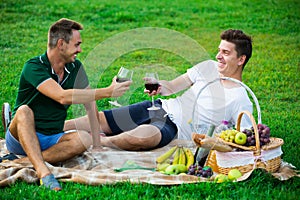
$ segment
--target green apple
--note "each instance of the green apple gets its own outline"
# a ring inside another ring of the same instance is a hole
[[[187,172],[188,169],[187,169],[186,165],[182,164],[176,164],[168,166],[165,170],[166,174],[172,175],[176,175],[178,174]]]
[[[233,181],[241,177],[242,175],[242,173],[237,169],[231,169],[228,173],[228,179],[231,181]]]
[[[239,132],[235,135],[234,141],[236,144],[243,145],[246,143],[247,139],[247,135],[245,133]]]
[[[223,174],[219,174],[215,176],[214,181],[214,182],[219,183],[228,182],[229,181],[228,176],[227,176]]]

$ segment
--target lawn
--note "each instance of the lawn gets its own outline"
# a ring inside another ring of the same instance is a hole
[[[283,138],[285,142],[282,148],[284,160],[291,163],[300,169],[299,149],[300,115],[299,96],[300,86],[299,82],[300,60],[299,52],[300,48],[300,2],[296,0],[258,0],[248,1],[244,0],[222,1],[215,0],[201,1],[166,0],[162,1],[113,0],[105,1],[90,0],[74,1],[61,0],[56,2],[31,0],[22,1],[18,0],[2,0],[0,4],[0,103],[9,102],[13,107],[17,91],[19,76],[24,63],[30,58],[44,53],[46,49],[48,28],[55,21],[63,17],[69,18],[81,22],[84,26],[82,33],[82,45],[83,51],[78,57],[85,64],[93,86],[104,87],[109,85],[112,78],[119,66],[123,65],[131,68],[142,69],[142,66],[155,64],[159,66],[168,67],[168,73],[163,74],[161,78],[168,79],[185,72],[197,59],[187,59],[187,54],[182,50],[183,56],[164,49],[154,48],[133,49],[126,51],[110,60],[103,56],[93,60],[93,55],[108,41],[116,41],[115,38],[134,29],[141,30],[155,27],[160,30],[173,31],[179,35],[187,37],[190,42],[194,41],[204,49],[205,54],[199,57],[199,61],[208,58],[214,59],[219,43],[219,34],[228,28],[241,29],[253,37],[253,56],[245,68],[242,80],[252,89],[259,101],[262,113],[262,122],[270,127],[272,136]],[[142,184],[120,183],[113,185],[90,186],[70,183],[62,183],[64,190],[59,193],[46,190],[34,184],[27,184],[21,181],[9,187],[1,188],[0,199],[157,199],[296,199],[300,194],[300,179],[296,178],[281,182],[260,170],[256,170],[248,180],[236,183],[222,184],[204,183],[165,187]],[[137,102],[149,98],[143,94],[143,85],[136,80],[135,86],[120,100],[129,103]],[[108,98],[97,102],[99,109],[109,108]],[[70,109],[69,118],[79,115],[80,105]],[[123,43],[116,42],[115,52],[120,52],[125,48]],[[0,137],[4,137],[2,124],[0,130]],[[190,51],[188,44],[183,44],[182,49],[186,48]],[[134,76],[142,75],[136,71]]]

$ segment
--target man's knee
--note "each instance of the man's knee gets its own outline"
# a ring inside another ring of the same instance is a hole
[[[59,142],[67,141],[71,143],[71,146],[75,147],[74,150],[78,151],[76,150],[82,149],[82,151],[84,151],[89,148],[92,144],[92,138],[90,134],[86,131],[80,130],[72,132],[68,133],[67,133],[61,137],[60,141]]]
[[[25,105],[23,105],[19,107],[16,112],[15,116],[18,120],[19,121],[26,121],[26,119],[33,119],[34,115],[32,110],[29,106]]]
[[[140,125],[139,127],[132,131],[129,131],[128,134],[132,136],[130,137],[128,137],[128,143],[130,143],[134,146],[140,146],[142,150],[143,149],[146,148],[144,149],[152,148],[158,145],[162,137],[161,134],[160,130],[156,127],[151,125]]]

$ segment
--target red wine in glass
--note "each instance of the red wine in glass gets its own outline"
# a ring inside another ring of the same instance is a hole
[[[124,82],[129,81],[132,79],[128,78],[117,77],[116,81],[120,83]]]
[[[145,86],[146,89],[150,91],[149,93],[153,93],[151,92],[154,91],[158,90],[159,85],[160,87],[159,83],[146,83]]]
[[[155,73],[146,73],[145,77],[148,79],[145,79],[145,87],[148,91],[149,90],[150,95],[155,89],[157,91],[160,85],[159,86],[158,79],[158,74],[154,72]],[[151,110],[159,110],[160,108],[161,107],[156,107],[154,103],[154,98],[152,94],[152,106],[146,109]]]

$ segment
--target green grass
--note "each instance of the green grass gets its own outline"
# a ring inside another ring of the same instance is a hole
[[[284,153],[283,159],[300,168],[299,150],[300,112],[299,100],[300,42],[300,2],[296,0],[252,0],[237,0],[220,2],[219,0],[199,1],[162,0],[146,1],[98,1],[94,0],[76,1],[69,1],[63,0],[53,3],[49,1],[32,1],[2,0],[0,6],[0,103],[9,102],[13,107],[17,91],[19,75],[26,60],[42,53],[46,50],[47,35],[48,27],[55,21],[63,17],[71,18],[82,23],[85,28],[82,32],[83,44],[83,52],[78,56],[83,62],[98,44],[115,35],[135,28],[150,27],[168,28],[184,34],[198,42],[214,60],[219,42],[219,33],[228,28],[241,29],[253,36],[254,42],[253,56],[244,71],[243,80],[254,92],[259,101],[262,112],[262,122],[270,126],[272,136],[283,138],[285,142],[282,148]],[[280,199],[298,199],[300,184],[299,178],[295,178],[282,182],[257,169],[254,174],[246,181],[237,183],[223,184],[201,183],[166,187],[141,184],[120,183],[113,185],[89,186],[70,183],[62,183],[64,190],[59,193],[48,191],[33,184],[28,184],[21,181],[9,187],[1,188],[0,199],[92,199],[96,198],[111,199]],[[143,49],[128,53],[113,61],[99,81],[98,86],[108,86],[119,65],[125,65],[129,67],[157,63],[164,66],[169,66],[177,73],[183,73],[192,65],[181,57],[165,51],[154,49],[150,50]],[[130,103],[148,99],[147,95],[142,95],[143,86],[136,86],[130,97]],[[109,108],[108,99],[97,101],[99,109]],[[76,116],[75,109],[70,109],[69,117]],[[0,131],[0,136],[4,137],[2,125]]]

